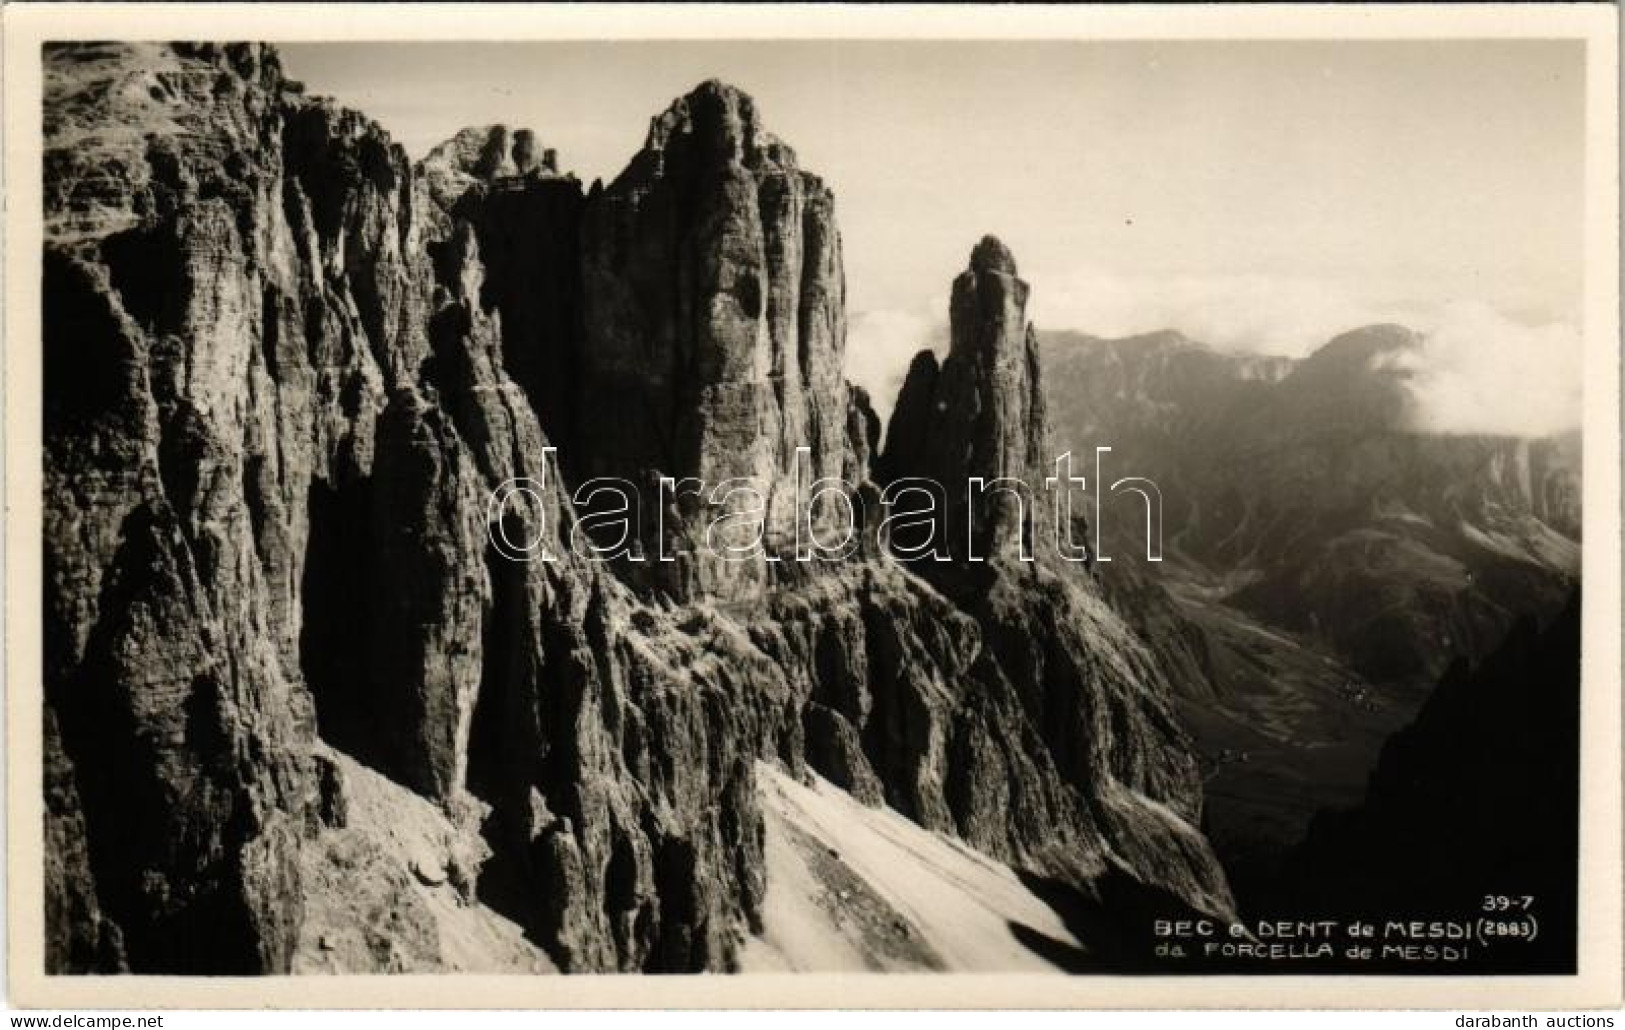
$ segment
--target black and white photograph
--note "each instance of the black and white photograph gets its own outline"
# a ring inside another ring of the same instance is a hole
[[[8,383],[7,480],[32,513],[9,527],[7,646],[35,656],[9,672],[13,836],[37,848],[11,899],[36,914],[42,990],[211,978],[436,977],[449,998],[472,976],[525,985],[646,974],[652,990],[700,973],[718,990],[825,975],[955,986],[964,974],[1017,975],[1034,1005],[1080,984],[1167,985],[1189,1004],[1207,982],[1442,985],[1514,977],[1558,998],[1600,943],[1603,981],[1618,996],[1618,489],[1617,298],[1612,204],[1596,207],[1598,147],[1617,168],[1617,135],[1596,134],[1596,73],[1614,71],[1614,10],[1598,6],[1515,33],[1264,37],[1077,31],[1052,37],[801,35],[702,38],[493,32],[490,39],[322,36],[320,9],[288,12],[290,33],[72,34],[41,31],[25,52],[38,100],[7,96],[8,129],[35,124],[37,195],[6,189],[39,236],[8,235],[8,290],[37,304],[33,335],[6,334],[35,370]]]

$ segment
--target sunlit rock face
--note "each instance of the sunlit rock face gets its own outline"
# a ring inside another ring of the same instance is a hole
[[[947,550],[959,558],[1034,557],[1038,536],[1054,549],[1053,504],[1044,482],[1052,470],[1036,337],[1025,313],[1031,287],[1018,276],[1014,256],[998,238],[987,235],[972,250],[968,268],[954,279],[950,311],[950,348],[939,366],[931,352],[922,352],[910,367],[894,411],[884,458],[885,475],[891,480],[922,479],[942,486],[947,504],[941,530]]]
[[[775,555],[793,552],[798,511],[794,487],[798,449],[806,449],[800,474],[806,483],[843,474],[847,444],[847,388],[841,376],[845,338],[844,281],[833,194],[818,177],[799,168],[793,150],[766,132],[751,98],[713,80],[703,84],[653,120],[643,151],[590,204],[582,229],[583,339],[580,383],[598,410],[580,425],[581,476],[613,476],[644,484],[659,476],[696,478],[706,485],[707,497],[678,499],[663,540],[651,514],[639,535],[648,553],[663,548],[678,561],[648,566],[663,588],[680,595],[701,592],[740,598],[760,589],[768,571],[762,559],[722,563],[704,557],[704,526],[717,516],[708,491],[727,480],[744,479],[760,494],[765,513],[765,550]]]
[[[943,484],[946,508],[936,523],[945,545],[904,563],[974,618],[1029,725],[1034,727],[1059,778],[1075,792],[1090,832],[1114,841],[1107,853],[1142,871],[1155,851],[1168,859],[1152,880],[1215,911],[1228,903],[1227,891],[1201,835],[1189,829],[1201,813],[1200,777],[1186,736],[1169,706],[1168,648],[1154,653],[1111,606],[1078,547],[1088,536],[1083,501],[1074,496],[1067,506],[1060,491],[1079,489],[1056,475],[1044,400],[1040,353],[1025,311],[1030,291],[1007,247],[990,235],[973,247],[967,268],[952,284],[950,351],[940,364],[929,351],[917,355],[900,390],[878,475],[889,488],[923,480]],[[976,491],[977,483],[1004,485],[999,491]]]

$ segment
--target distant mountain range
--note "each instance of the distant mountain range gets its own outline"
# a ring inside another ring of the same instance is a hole
[[[1146,475],[1162,487],[1164,562],[1145,565],[1143,506],[1132,496],[1107,501],[1106,550],[1114,561],[1103,581],[1148,581],[1166,590],[1178,615],[1192,625],[1200,675],[1184,677],[1183,710],[1210,763],[1208,820],[1236,880],[1299,833],[1315,809],[1355,801],[1381,741],[1414,713],[1434,681],[1453,661],[1484,658],[1520,617],[1547,618],[1561,606],[1579,575],[1581,450],[1579,433],[1536,439],[1423,432],[1404,358],[1424,341],[1401,325],[1374,325],[1342,334],[1300,360],[1222,352],[1172,331],[1112,340],[1067,332],[1039,334],[1056,450],[1109,446],[1107,476]]]

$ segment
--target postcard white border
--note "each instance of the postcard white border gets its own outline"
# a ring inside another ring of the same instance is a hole
[[[4,6],[5,342],[4,368],[9,996],[13,1004],[32,1007],[203,1008],[298,1007],[383,1008],[1049,1008],[1247,1009],[1252,1008],[1593,1008],[1617,1006],[1621,999],[1620,401],[1617,8],[1610,5],[1132,5],[1119,7],[868,5],[481,5],[108,4],[12,5]],[[48,977],[43,972],[40,486],[41,42],[49,39],[464,40],[547,39],[1272,39],[1577,39],[1587,44],[1587,261],[1585,322],[1581,920],[1579,975],[1571,977],[1511,977],[852,975],[612,976]]]

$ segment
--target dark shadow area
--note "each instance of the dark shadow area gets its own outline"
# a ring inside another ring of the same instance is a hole
[[[371,611],[379,602],[370,557],[377,545],[371,537],[371,485],[367,480],[354,480],[337,488],[313,479],[309,496],[309,534],[301,595],[303,604],[299,659],[315,704],[319,736],[327,743],[402,784],[412,782],[396,760],[391,743],[391,705],[375,675],[371,652]]]
[[[139,415],[127,401],[140,382],[136,343],[126,335],[119,314],[106,293],[99,290],[90,268],[61,250],[49,247],[44,250],[41,304],[43,313],[41,355],[43,427],[47,444],[55,446],[65,438],[77,439],[99,430],[115,440],[138,439]]]
[[[519,924],[528,939],[539,946],[547,944],[538,930],[537,885],[540,879],[531,854],[532,817],[529,811],[531,777],[524,755],[541,753],[523,706],[530,650],[522,645],[527,629],[524,565],[505,559],[494,547],[486,547],[485,564],[492,590],[491,608],[485,614],[482,629],[482,673],[471,724],[466,783],[471,793],[492,807],[480,830],[493,853],[481,867],[476,890],[480,902]],[[524,526],[510,517],[505,528],[512,539],[523,539]]]
[[[578,343],[582,314],[581,260],[578,241],[585,199],[579,184],[574,178],[526,178],[520,188],[465,195],[456,212],[473,223],[485,272],[480,299],[483,308],[500,312],[502,329],[502,360],[507,373],[525,391],[549,440],[559,448],[559,461],[568,475],[576,476],[578,408],[583,397]]]
[[[1359,808],[1317,814],[1302,845],[1290,852],[1276,881],[1240,899],[1247,913],[1268,919],[1337,918],[1375,923],[1380,933],[1388,921],[1439,921],[1479,927],[1486,920],[1511,934],[1473,933],[1470,940],[1390,938],[1386,962],[1380,936],[1375,960],[1334,965],[1342,972],[1572,974],[1576,969],[1579,839],[1580,601],[1577,591],[1547,627],[1523,618],[1475,669],[1459,661],[1447,670],[1413,722],[1387,741]],[[1462,948],[1466,955],[1450,961],[1407,958],[1400,948],[1427,946]]]
[[[1024,924],[1007,920],[1007,926],[1014,938],[1030,950],[1063,971],[1072,974],[1111,972],[1085,949],[1053,938]]]
[[[1048,938],[1027,927],[1024,935],[1011,928],[1021,942],[1050,961],[1064,956],[1058,948],[1070,948],[1079,954],[1070,957],[1071,965],[1062,965],[1068,972],[1121,973],[1163,973],[1183,971],[1156,954],[1157,939],[1154,930],[1156,920],[1189,920],[1213,918],[1197,911],[1165,889],[1147,885],[1115,867],[1089,885],[1089,891],[1059,879],[1025,871],[1017,871],[1023,885],[1059,915],[1067,929],[1081,945],[1081,949]]]
[[[1528,618],[1518,622],[1499,647],[1474,669],[1459,662],[1442,678],[1415,719],[1386,743],[1361,807],[1316,815],[1305,842],[1284,856],[1279,875],[1267,882],[1249,882],[1240,899],[1242,932],[1193,910],[1170,893],[1115,870],[1084,887],[1031,873],[1020,873],[1023,884],[1058,913],[1091,961],[1087,962],[1031,928],[1012,926],[1012,933],[1035,953],[1074,972],[1185,974],[1566,975],[1575,972],[1579,813],[1580,605],[1578,593],[1544,629]],[[1157,921],[1204,920],[1208,928],[1176,936],[1157,932]],[[1371,927],[1368,937],[1348,933],[1356,922]]]
[[[523,842],[525,827],[517,825],[507,813],[494,809],[482,825],[480,832],[492,849],[492,854],[480,867],[475,890],[479,902],[516,923],[528,941],[552,953],[549,947],[552,943],[540,929],[541,915],[537,901],[538,885],[542,879]]]
[[[471,721],[467,766],[467,785],[470,792],[490,804],[498,805],[506,800],[505,793],[511,793],[510,738],[515,714],[505,710],[509,699],[516,694],[522,670],[516,667],[521,655],[520,640],[524,632],[524,592],[523,565],[504,559],[493,547],[486,547],[485,564],[492,591],[491,605],[482,624],[482,659],[481,680]],[[509,527],[517,534],[523,527]]]
[[[181,292],[177,280],[177,270],[185,268],[180,243],[174,238],[172,226],[131,229],[108,236],[101,242],[101,255],[108,269],[111,283],[126,311],[137,324],[150,333],[173,332],[180,317]]]

